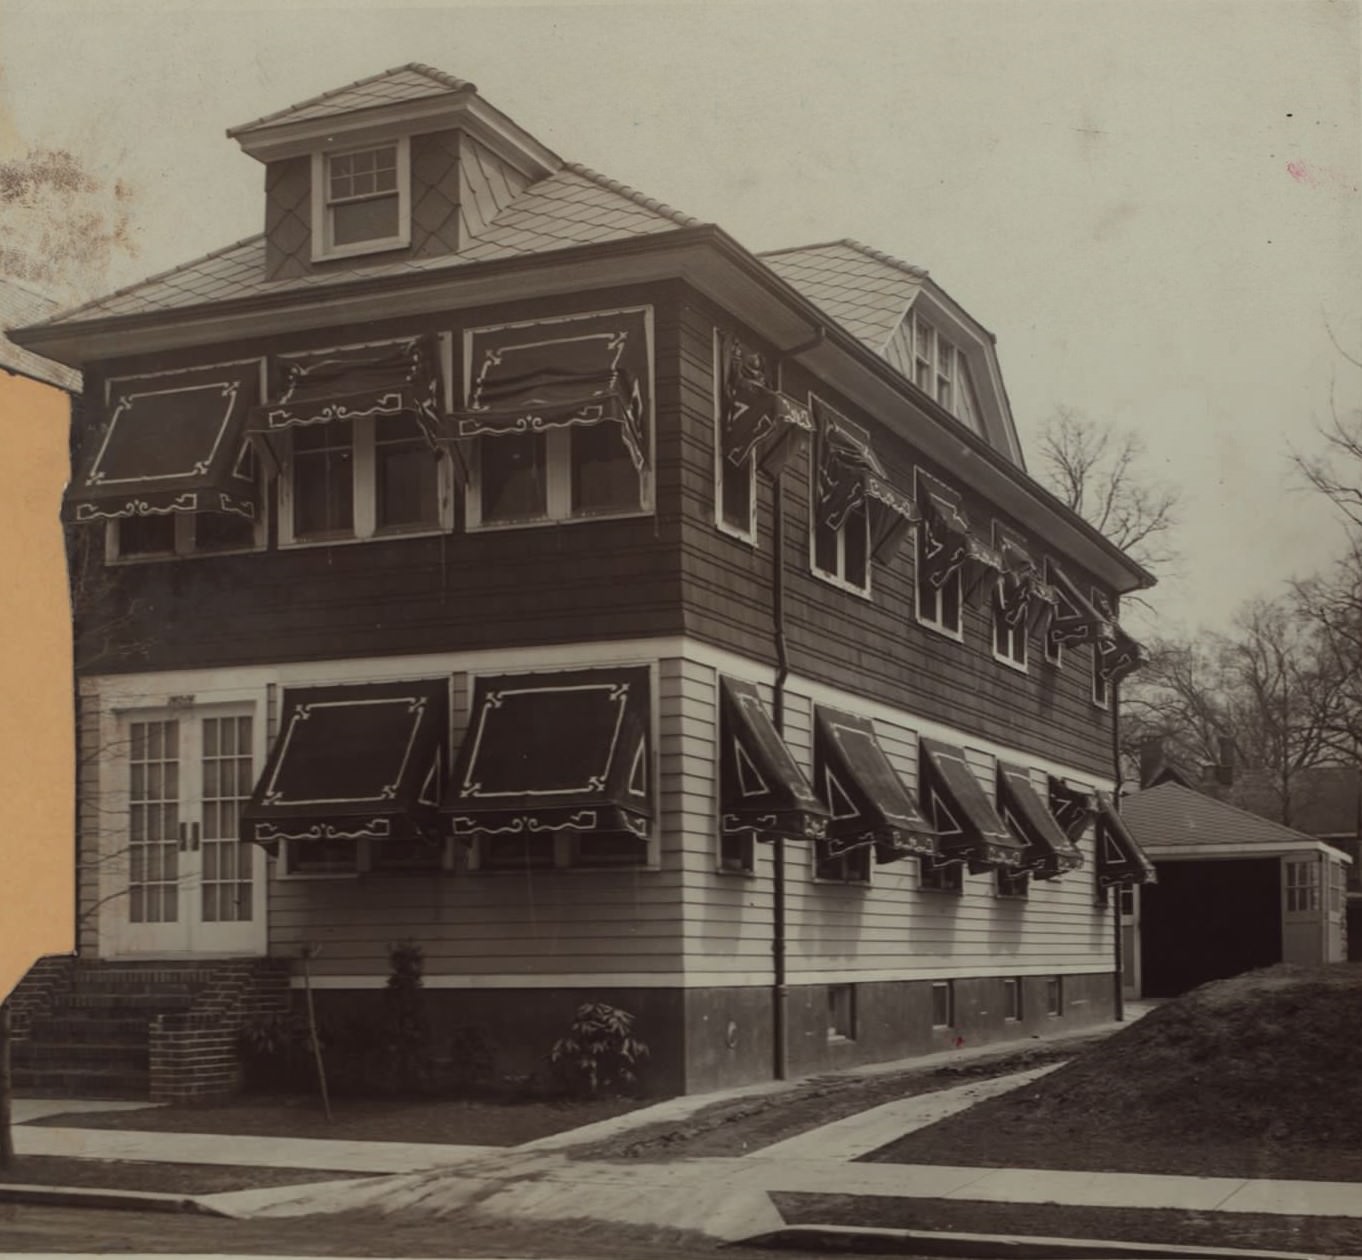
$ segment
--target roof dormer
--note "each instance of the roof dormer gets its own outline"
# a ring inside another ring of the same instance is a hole
[[[560,158],[479,96],[473,84],[415,62],[323,94],[228,131],[246,153],[266,164],[265,278],[272,280],[303,275],[339,259],[352,266],[370,256],[385,262],[398,255],[418,259],[460,252],[523,189],[564,166]]]

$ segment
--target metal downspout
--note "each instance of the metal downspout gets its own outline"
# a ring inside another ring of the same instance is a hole
[[[788,1076],[788,995],[786,967],[785,838],[778,835],[773,841],[773,993],[772,1023],[773,1035],[773,1067],[775,1080],[785,1080]],[[773,556],[773,625],[777,665],[772,704],[773,720],[777,735],[784,736],[785,687],[789,672],[784,615],[785,537],[784,483],[783,471],[774,478]]]
[[[1113,1010],[1115,1021],[1124,1022],[1123,965],[1123,915],[1122,910],[1123,888],[1117,884],[1114,888],[1113,941],[1114,979]],[[1120,721],[1119,693],[1120,681],[1114,679],[1111,685],[1112,738],[1113,777],[1114,781],[1113,806],[1119,814],[1123,781],[1119,739]]]

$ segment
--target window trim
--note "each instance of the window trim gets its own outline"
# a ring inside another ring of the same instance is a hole
[[[915,567],[914,572],[914,605],[917,624],[950,641],[964,644],[964,598],[962,572],[958,568],[950,579],[957,596],[958,622],[954,630],[948,626],[941,615],[946,587],[942,587],[933,592],[935,615],[930,614],[923,608],[924,584],[921,578],[922,566],[922,549],[924,534],[922,525],[914,526]]]
[[[721,533],[748,544],[754,549],[759,548],[758,531],[758,508],[759,502],[756,454],[751,454],[745,462],[748,476],[749,496],[749,527],[745,531],[725,520],[723,508],[723,493],[726,465],[723,454],[722,410],[723,406],[723,366],[721,358],[723,331],[716,326],[712,333],[712,375],[713,411],[712,428],[714,452],[714,516],[716,526]]]
[[[857,986],[853,981],[826,985],[826,996],[828,1015],[827,1042],[832,1043],[847,1043],[856,1041],[858,1032],[858,1017]]]
[[[1044,619],[1043,650],[1043,657],[1046,664],[1057,669],[1063,668],[1064,648],[1063,644],[1052,644],[1050,638],[1050,629],[1054,614],[1053,607]],[[1047,585],[1055,586],[1054,575],[1055,563],[1048,555],[1044,561],[1044,579]],[[1057,599],[1064,599],[1062,592],[1057,591]]]
[[[505,440],[497,435],[482,435],[475,437],[465,498],[465,532],[474,533],[574,525],[599,521],[635,519],[655,515],[652,466],[640,473],[640,507],[619,510],[574,514],[571,509],[571,440],[576,428],[568,426],[546,430],[540,434],[545,440],[546,514],[540,517],[501,521],[483,521],[482,516],[482,443]]]
[[[842,526],[835,532],[837,548],[836,572],[830,571],[819,565],[817,558],[818,512],[818,457],[809,458],[808,497],[808,515],[809,519],[808,544],[810,573],[816,578],[838,589],[868,600],[873,600],[873,561],[871,543],[869,507],[864,501],[845,519]],[[845,578],[846,558],[846,531],[856,516],[861,520],[865,537],[864,555],[865,575],[864,585],[858,585]],[[870,434],[820,397],[810,391],[807,402],[812,415],[818,405],[838,415],[839,422],[858,429],[867,447],[870,442]]]
[[[956,1006],[954,986],[953,980],[931,981],[930,993],[932,1005],[930,1013],[932,1029],[950,1029],[956,1027]],[[942,1023],[937,1022],[936,1015],[936,993],[944,991],[946,999],[946,1022]]]
[[[935,894],[961,897],[964,892],[964,862],[959,860],[940,861],[927,857],[919,857],[918,862],[918,882],[917,891]],[[941,878],[945,887],[927,883],[928,872],[942,872]]]
[[[1002,611],[996,596],[991,600],[990,637],[992,653],[995,661],[1023,675],[1030,674],[1030,618],[1025,614],[1017,628],[1008,628],[1002,618]],[[1000,549],[1004,539],[1012,538],[1017,547],[1023,547],[1022,540],[1003,527],[995,520],[992,527],[992,539],[994,547]],[[1009,649],[1020,642],[1020,656],[999,646],[1000,637],[1006,635]]]
[[[572,514],[570,436],[576,426],[545,428],[546,516],[514,521],[483,521],[482,496],[481,442],[500,440],[500,435],[481,434],[468,438],[468,479],[464,495],[463,528],[468,534],[643,518],[656,516],[656,368],[654,308],[650,303],[573,311],[567,314],[465,327],[462,338],[462,396],[466,404],[473,394],[474,346],[476,335],[515,329],[544,327],[619,314],[641,314],[644,322],[648,373],[647,464],[638,474],[640,484],[639,507],[615,511]],[[446,408],[454,410],[454,374],[446,371]],[[442,352],[453,358],[453,335],[442,346]],[[601,420],[602,425],[616,422]]]
[[[454,475],[451,456],[444,449],[433,455],[437,471],[437,519],[435,523],[382,528],[377,525],[377,467],[375,434],[377,426],[385,417],[370,416],[351,419],[352,524],[349,532],[297,538],[295,534],[294,515],[295,501],[293,429],[284,430],[288,441],[277,480],[278,506],[278,545],[281,550],[342,545],[451,533],[454,528]]]
[[[386,140],[328,150],[313,151],[311,158],[311,261],[316,262],[408,248],[411,242],[411,188],[410,137],[403,135]],[[329,196],[330,159],[389,147],[396,147],[398,215],[398,231],[396,235],[339,246],[332,244],[332,203]]]

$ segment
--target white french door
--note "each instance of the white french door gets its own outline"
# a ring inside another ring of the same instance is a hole
[[[238,840],[240,812],[251,795],[257,766],[255,718],[247,705],[129,715],[120,740],[126,799],[126,889],[119,899],[114,954],[162,955],[263,953],[265,948],[265,862],[260,847]]]

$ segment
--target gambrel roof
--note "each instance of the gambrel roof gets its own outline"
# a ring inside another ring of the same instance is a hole
[[[849,239],[762,253],[758,255],[768,266],[878,353],[882,353],[928,276],[926,271]]]

